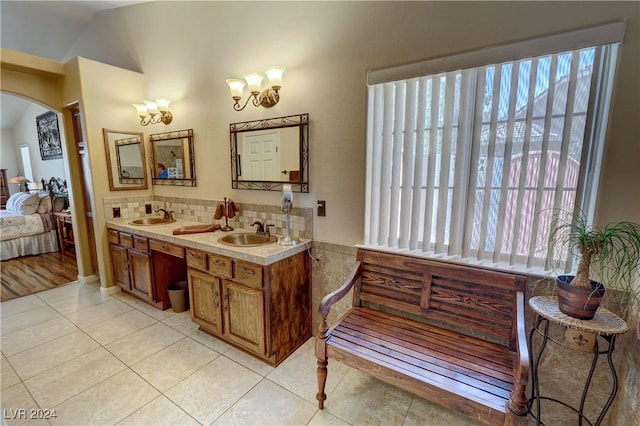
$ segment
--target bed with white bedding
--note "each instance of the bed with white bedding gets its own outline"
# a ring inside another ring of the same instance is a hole
[[[33,255],[58,251],[58,245],[56,227],[51,213],[42,214],[37,213],[22,215],[13,211],[5,210],[0,210],[0,260],[6,260],[20,256]]]
[[[64,206],[64,200],[61,205],[57,199],[55,191],[51,190],[31,193],[23,192],[13,194],[6,203],[6,210],[0,210],[0,260],[6,260],[22,256],[54,252],[59,250],[56,222],[52,212],[61,210]],[[45,185],[50,189],[50,185]]]

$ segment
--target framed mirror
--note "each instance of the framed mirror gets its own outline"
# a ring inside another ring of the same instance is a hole
[[[150,135],[150,144],[152,168],[153,173],[152,182],[155,185],[196,186],[196,180],[194,150],[193,129],[177,131]]]
[[[143,134],[138,132],[117,131],[103,128],[103,135],[108,172],[109,185],[111,191],[123,190],[146,189],[148,186],[145,153],[143,141]]]
[[[283,183],[290,184],[293,191],[309,193],[309,177],[309,113],[296,115],[230,124],[230,136],[232,188],[237,189],[251,189],[281,191]]]

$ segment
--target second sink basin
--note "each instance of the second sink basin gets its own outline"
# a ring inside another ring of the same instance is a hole
[[[232,246],[245,247],[266,245],[271,244],[277,241],[277,237],[268,235],[259,235],[255,233],[238,233],[234,234],[230,234],[222,237],[217,240],[223,244]]]
[[[130,222],[130,224],[135,225],[147,225],[162,224],[170,223],[175,222],[169,219],[165,219],[160,217],[145,217],[137,219],[136,219]]]

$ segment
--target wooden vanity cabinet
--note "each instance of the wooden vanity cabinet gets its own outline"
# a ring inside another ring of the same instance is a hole
[[[108,229],[108,237],[112,267],[114,281],[126,292],[131,293],[147,301],[152,302],[154,298],[152,269],[148,241],[146,238],[111,229]]]
[[[310,284],[309,263],[305,251],[272,264],[265,266],[187,248],[188,281],[192,320],[200,325],[201,329],[249,352],[275,367],[311,336]]]

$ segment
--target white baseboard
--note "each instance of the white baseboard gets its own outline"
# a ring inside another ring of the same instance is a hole
[[[80,284],[89,284],[97,282],[99,283],[100,279],[99,275],[91,274],[93,275],[86,276],[82,276],[78,275],[77,279]]]

